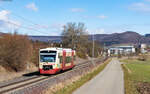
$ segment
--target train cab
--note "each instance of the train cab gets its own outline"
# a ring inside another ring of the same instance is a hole
[[[40,74],[54,74],[62,70],[65,70],[70,69],[74,67],[75,51],[71,49],[57,48],[46,48],[44,49],[40,49],[39,54],[39,68]]]

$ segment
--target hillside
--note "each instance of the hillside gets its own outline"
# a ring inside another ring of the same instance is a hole
[[[144,36],[141,35],[135,32],[128,31],[126,32],[121,33],[105,34],[98,34],[94,35],[96,41],[100,42],[102,44],[106,43],[104,44],[106,45],[118,44],[127,43],[132,43],[136,44],[141,43],[145,43],[150,44],[150,37]],[[34,41],[39,40],[37,41],[49,42],[47,41],[57,42],[61,42],[61,36],[29,36],[30,39]],[[89,39],[92,40],[92,36],[90,34]]]
[[[47,42],[61,42],[61,36],[29,36],[29,40],[30,39],[34,41],[38,41]]]
[[[119,44],[126,43],[134,43],[132,44],[145,43],[150,44],[150,37],[146,37],[139,34],[135,32],[128,32],[130,31],[122,33],[107,34],[99,34],[95,35],[97,41],[98,41],[103,44],[105,43],[105,45]]]
[[[146,34],[145,37],[150,37],[150,34]]]

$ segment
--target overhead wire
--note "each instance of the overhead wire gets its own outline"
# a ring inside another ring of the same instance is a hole
[[[48,33],[37,30],[37,28],[34,28],[34,26],[39,26],[39,24],[37,24],[30,20],[26,18],[15,13],[13,13],[11,14],[25,21],[26,22],[27,22],[33,25],[33,27],[30,27],[25,26],[21,25],[21,26],[12,22],[8,21],[5,21],[6,23],[14,25],[24,29],[32,30],[43,34],[48,34]],[[6,10],[6,9],[0,6],[0,9]],[[47,28],[41,27],[39,28],[43,28],[45,29]]]

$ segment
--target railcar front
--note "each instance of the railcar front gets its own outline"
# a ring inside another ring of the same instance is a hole
[[[61,70],[58,60],[58,54],[57,50],[45,49],[41,49],[39,53],[39,68],[40,74],[54,74],[60,71]]]

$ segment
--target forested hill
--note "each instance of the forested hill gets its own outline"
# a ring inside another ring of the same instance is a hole
[[[150,39],[149,34],[146,34],[146,36],[141,35],[135,32],[128,31],[128,32],[119,33],[107,34],[97,34],[94,36],[96,41],[97,41],[103,44],[105,43],[105,45],[119,44],[126,43],[132,43],[136,44],[141,43],[145,43],[150,44]],[[40,41],[49,42],[47,41],[52,42],[50,41],[55,42],[61,42],[61,36],[29,36],[30,39],[36,41],[36,40]],[[92,38],[91,34],[89,37],[90,41]]]
[[[131,32],[127,31],[129,32],[118,33],[108,34],[97,34],[95,35],[95,39],[101,43],[102,43],[106,45],[118,44],[131,43],[135,44],[142,43],[150,44],[150,36],[149,38],[147,33],[146,36],[141,35],[135,32]]]

